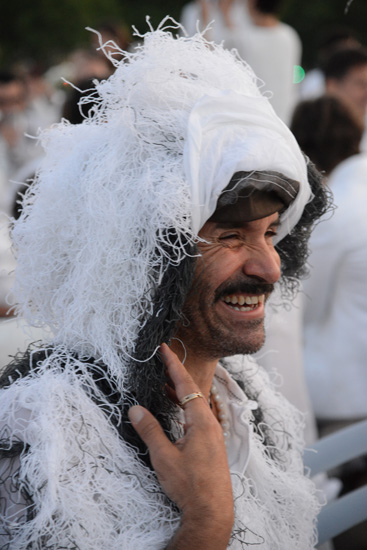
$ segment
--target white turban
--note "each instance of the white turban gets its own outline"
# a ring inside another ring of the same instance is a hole
[[[253,97],[236,93],[226,89],[216,96],[205,96],[195,104],[189,116],[187,136],[184,153],[185,170],[191,193],[193,231],[197,232],[214,212],[219,196],[235,173],[241,171],[247,172],[269,170],[278,172],[300,183],[299,191],[295,200],[282,216],[277,238],[278,242],[297,224],[304,207],[312,195],[308,181],[305,160],[293,135],[287,127],[278,117],[267,99],[261,96]]]

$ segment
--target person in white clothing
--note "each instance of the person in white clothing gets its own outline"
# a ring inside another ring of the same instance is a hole
[[[367,376],[366,367],[367,347],[365,333],[367,326],[367,219],[365,209],[367,198],[367,155],[363,153],[348,158],[339,164],[329,175],[328,180],[337,208],[332,217],[317,227],[312,238],[310,262],[311,276],[305,283],[305,354],[306,370],[316,414],[321,419],[354,421],[367,417]]]
[[[208,40],[212,40],[217,43],[227,40],[235,29],[239,32],[245,32],[249,23],[250,18],[247,7],[247,2],[242,0],[196,0],[186,3],[182,9],[180,16],[180,22],[184,30],[189,36],[197,32],[198,28],[202,31],[208,26],[205,35]]]
[[[247,61],[264,84],[262,88],[263,93],[267,94],[277,114],[285,123],[289,124],[293,110],[299,98],[299,90],[294,80],[294,74],[295,66],[301,65],[302,45],[299,36],[293,28],[279,20],[278,12],[281,2],[277,0],[248,0],[248,8],[252,23],[246,28],[246,32],[234,29],[226,41],[226,46],[236,48],[243,59]]]
[[[34,324],[51,327],[53,341],[32,348],[7,368],[0,381],[0,547],[25,550],[30,548],[108,550],[240,550],[252,544],[262,550],[312,550],[316,542],[315,522],[319,506],[313,482],[304,474],[301,415],[271,386],[265,372],[248,356],[260,348],[264,340],[264,305],[280,278],[285,293],[292,294],[304,269],[311,226],[329,205],[318,171],[306,159],[293,136],[258,89],[253,70],[221,45],[210,45],[200,33],[190,38],[178,36],[179,25],[167,17],[158,29],[144,34],[142,46],[114,61],[117,71],[108,79],[97,84],[97,105],[80,125],[62,122],[41,136],[47,153],[12,232],[17,259],[14,290],[22,316]]]
[[[315,417],[305,376],[303,352],[303,293],[301,289],[292,300],[285,300],[280,289],[278,285],[268,302],[265,321],[266,339],[264,345],[255,355],[256,360],[268,373],[270,377],[285,397],[300,411],[305,415],[304,437],[306,445],[312,445],[317,440],[318,436]]]
[[[367,417],[367,372],[366,368],[367,346],[365,335],[367,327],[367,219],[365,209],[367,198],[367,155],[359,152],[359,144],[362,133],[361,123],[348,108],[335,97],[324,96],[318,99],[301,103],[295,113],[292,128],[302,148],[325,174],[325,178],[333,194],[336,208],[332,215],[328,214],[316,227],[310,241],[311,254],[309,259],[310,277],[304,281],[305,297],[305,369],[316,417],[321,421],[337,427],[343,423],[348,423]]]

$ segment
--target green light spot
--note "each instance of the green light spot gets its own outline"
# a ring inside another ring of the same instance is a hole
[[[300,83],[303,80],[305,76],[305,72],[303,68],[300,66],[296,65],[294,66],[293,77],[293,83],[298,84],[296,83]]]

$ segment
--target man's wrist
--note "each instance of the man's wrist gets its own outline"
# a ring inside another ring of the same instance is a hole
[[[207,509],[203,510],[191,510],[182,515],[181,524],[176,534],[165,550],[186,550],[190,545],[190,550],[226,550],[229,542],[234,519],[233,510],[228,511],[210,510]]]
[[[233,522],[221,519],[220,521],[199,516],[183,519],[181,525],[173,538],[167,546],[165,550],[187,550],[188,546],[192,550],[226,550],[228,546],[232,529]]]

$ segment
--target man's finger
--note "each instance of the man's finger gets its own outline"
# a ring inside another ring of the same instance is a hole
[[[147,446],[151,454],[159,449],[162,451],[166,450],[168,451],[174,447],[164,433],[159,423],[149,411],[143,407],[139,406],[134,406],[129,409],[128,414],[130,420],[134,428]]]
[[[164,362],[167,367],[168,373],[173,384],[178,400],[180,401],[189,394],[200,392],[199,388],[183,365],[180,361],[177,356],[166,344],[162,344],[160,347],[161,354]]]

